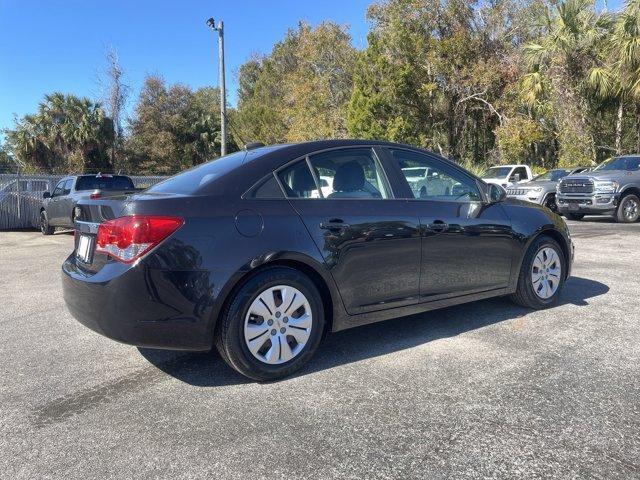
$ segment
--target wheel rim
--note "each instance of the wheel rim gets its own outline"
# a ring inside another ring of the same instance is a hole
[[[549,198],[546,203],[547,208],[554,212],[557,212],[557,206],[554,198]]]
[[[629,199],[625,202],[623,212],[624,210],[624,215],[626,219],[631,220],[637,217],[638,213],[638,202],[634,199]]]
[[[262,291],[252,302],[247,312],[244,323],[244,334],[246,345],[253,356],[260,361],[267,364],[276,365],[290,361],[301,353],[309,339],[313,324],[310,304],[304,294],[294,287],[286,285],[278,285]]]
[[[534,291],[539,298],[548,299],[552,297],[556,292],[559,286],[561,279],[561,262],[558,253],[552,247],[544,247],[539,250],[534,259],[531,271],[531,278]]]

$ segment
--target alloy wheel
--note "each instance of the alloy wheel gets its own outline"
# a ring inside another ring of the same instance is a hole
[[[534,259],[531,270],[531,279],[534,291],[538,297],[545,300],[551,298],[556,292],[560,284],[562,271],[561,261],[557,252],[552,247],[546,246],[539,250]]]
[[[301,291],[289,285],[277,285],[262,291],[252,302],[245,317],[244,326],[244,335],[246,346],[254,357],[264,363],[274,365],[285,363],[299,355],[308,342],[313,324],[312,311],[309,301]]]
[[[637,218],[638,214],[639,208],[638,202],[633,198],[629,198],[623,206],[623,211],[624,215],[627,220],[631,221]]]

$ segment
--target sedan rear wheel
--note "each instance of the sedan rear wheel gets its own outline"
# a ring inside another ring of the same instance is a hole
[[[261,362],[272,365],[282,364],[291,360],[301,353],[309,340],[313,324],[313,316],[309,302],[305,295],[294,287],[287,285],[278,285],[273,287],[269,287],[257,296],[250,306],[245,317],[244,332],[245,343],[252,355]]]
[[[315,352],[321,339],[325,321],[321,296],[312,281],[299,271],[286,267],[271,267],[263,270],[251,278],[237,291],[220,321],[215,340],[218,351],[228,364],[242,374],[250,378],[261,381],[277,379],[289,375],[303,366]]]

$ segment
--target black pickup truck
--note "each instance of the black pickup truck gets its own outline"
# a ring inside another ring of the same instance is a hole
[[[96,175],[85,175],[69,176],[60,180],[52,192],[43,192],[43,202],[40,212],[40,220],[41,230],[44,235],[50,235],[54,233],[56,227],[74,228],[75,207],[79,199],[87,198],[100,198],[138,192],[129,176],[118,175],[98,174]]]

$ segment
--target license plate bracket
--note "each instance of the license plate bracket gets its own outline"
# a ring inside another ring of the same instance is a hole
[[[76,250],[76,257],[84,263],[90,263],[91,258],[92,246],[93,240],[91,236],[87,235],[80,234]]]

